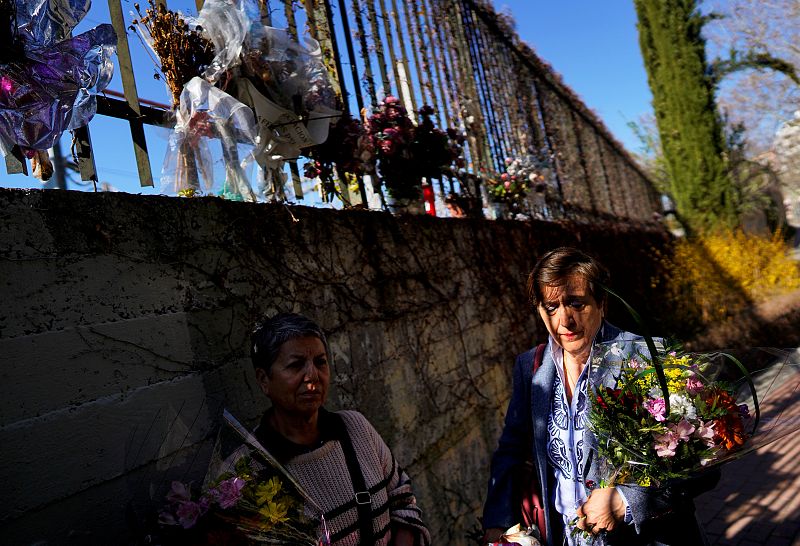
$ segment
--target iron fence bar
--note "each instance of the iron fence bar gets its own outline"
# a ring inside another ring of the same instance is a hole
[[[511,103],[507,94],[508,85],[497,85],[505,80],[502,73],[502,66],[497,62],[500,54],[497,45],[497,40],[491,39],[483,32],[479,32],[480,39],[484,42],[483,48],[490,53],[484,59],[486,73],[489,78],[488,82],[492,100],[491,106],[495,112],[495,117],[498,121],[498,131],[501,136],[502,148],[506,157],[514,155],[514,143],[516,138],[514,135],[508,107]],[[497,106],[502,105],[498,111]],[[499,158],[502,162],[504,157]],[[476,24],[476,28],[481,28]]]
[[[350,114],[349,95],[341,62],[341,56],[339,53],[338,39],[336,35],[335,27],[333,17],[332,8],[329,0],[323,0],[325,20],[328,27],[329,34],[337,77],[342,105],[340,105],[345,114]]]
[[[578,159],[583,172],[584,184],[587,188],[592,212],[598,212],[597,201],[594,185],[592,182],[593,178],[590,173],[586,155],[586,149],[581,138],[582,129],[579,125],[575,112],[571,109],[570,113],[571,117],[570,119],[574,133]]]
[[[361,9],[359,0],[352,0],[353,12],[353,16],[355,17],[358,31],[359,42],[361,50],[360,54],[364,64],[364,78],[370,98],[372,107],[376,108],[378,103],[374,80],[372,72],[370,57],[365,28],[362,19],[363,14]]]
[[[380,34],[374,0],[366,0],[367,8],[367,16],[370,26],[371,34],[379,71],[384,90],[384,97],[392,95],[391,91],[392,87],[389,81],[382,42]]]
[[[544,130],[544,139],[548,148],[558,191],[559,202],[561,205],[561,213],[565,215],[564,202],[564,194],[560,161],[556,148],[554,145],[551,124],[548,120],[549,116],[545,102],[546,91],[537,86],[536,101],[542,121],[542,126]],[[534,78],[534,85],[538,80],[538,78]]]
[[[461,16],[465,31],[472,69],[476,77],[476,81],[479,92],[478,100],[480,101],[485,118],[488,122],[487,136],[491,134],[490,145],[494,150],[494,157],[490,156],[490,162],[494,163],[493,167],[496,172],[502,170],[501,159],[505,154],[500,146],[500,139],[497,130],[497,122],[494,117],[494,113],[491,107],[491,99],[486,84],[486,80],[481,61],[482,55],[475,35],[477,31],[471,16],[471,11],[464,3]]]
[[[408,28],[408,33],[410,39],[413,59],[417,76],[417,82],[421,100],[419,104],[420,107],[429,103],[427,94],[428,88],[423,76],[422,65],[423,61],[420,56],[420,47],[419,43],[420,37],[419,31],[417,27],[415,14],[410,2],[406,0],[402,2],[404,6],[405,21]]]
[[[437,109],[437,116],[441,127],[448,127],[449,109],[447,95],[445,94],[442,75],[440,69],[440,65],[443,61],[444,54],[437,46],[435,39],[438,35],[431,8],[427,0],[420,0],[421,17],[428,28],[428,38],[430,51],[429,62],[433,68],[433,76],[436,83],[439,97],[439,106]]]
[[[287,22],[287,30],[291,38],[295,41],[299,41],[299,36],[293,0],[283,0],[284,12],[284,16]]]
[[[293,0],[283,0],[284,14],[287,24],[287,31],[293,41],[299,41],[299,36]],[[287,161],[295,198],[299,200],[304,200],[304,193],[302,185],[302,179],[300,175],[299,169],[296,159]],[[271,11],[268,3],[267,6],[267,17],[271,22]]]
[[[408,103],[404,102],[404,106],[410,105],[412,111],[417,110],[417,106],[415,94],[413,88],[409,83],[410,71],[410,65],[406,50],[406,41],[404,37],[403,29],[401,23],[400,11],[398,10],[396,0],[391,0],[391,12],[394,23],[395,30],[398,38],[398,44],[400,52],[401,66],[403,67],[404,77],[397,81],[399,87],[403,89],[403,95],[408,98]],[[397,62],[394,67],[397,68]]]
[[[475,74],[471,69],[471,60],[466,33],[461,15],[461,7],[460,0],[450,0],[450,8],[448,12],[448,21],[452,35],[456,37],[459,46],[455,48],[459,67],[459,71],[470,93],[464,95],[466,102],[466,111],[463,115],[466,121],[473,118],[468,124],[468,129],[474,136],[469,140],[470,146],[474,148],[473,159],[475,163],[475,170],[478,174],[492,165],[489,140],[486,128],[486,124],[479,96],[478,85],[475,78]]]
[[[448,123],[453,127],[457,127],[460,119],[459,104],[451,75],[455,75],[452,66],[451,52],[444,38],[446,16],[442,12],[442,3],[437,1],[434,5],[439,9],[430,11],[432,29],[437,42],[437,46],[442,56],[442,79],[440,82],[443,87],[442,92],[447,94],[446,99],[448,106],[448,115],[449,119]],[[439,20],[437,25],[437,16]]]
[[[362,92],[359,83],[359,79],[357,67],[355,50],[353,46],[352,37],[345,2],[345,0],[338,0],[342,30],[344,38],[350,66],[350,72],[354,87],[354,92],[358,109],[357,117],[359,117],[361,112],[364,108],[364,102]]]
[[[384,32],[387,42],[388,54],[391,64],[397,95],[401,99],[401,103],[406,104],[403,100],[405,94],[402,88],[401,80],[397,65],[397,58],[394,47],[394,38],[391,29],[391,18],[389,13],[387,12],[385,0],[379,0],[380,2],[381,17],[383,22]]]
[[[430,100],[430,106],[437,110],[437,116],[440,115],[439,108],[439,102],[436,95],[431,65],[432,59],[426,41],[426,32],[423,31],[424,27],[424,20],[423,9],[417,0],[411,0],[412,21],[415,28],[418,39],[421,64],[421,68],[425,77],[425,84]]]

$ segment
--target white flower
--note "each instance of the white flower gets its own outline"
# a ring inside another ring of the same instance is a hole
[[[617,344],[618,343],[612,343],[608,349],[608,353],[614,356],[621,356],[623,353],[622,347]]]
[[[688,419],[697,419],[696,409],[690,399],[684,395],[680,394],[670,394],[669,401],[670,399],[670,413],[674,415],[680,415],[685,417]]]

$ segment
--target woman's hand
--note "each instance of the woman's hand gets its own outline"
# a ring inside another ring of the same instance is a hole
[[[392,532],[392,539],[390,543],[393,546],[414,546],[415,542],[415,532],[408,527],[404,526],[396,526]]]
[[[615,487],[594,489],[587,500],[577,511],[578,518],[577,527],[595,534],[605,531],[611,531],[620,522],[624,519],[626,510],[625,502]]]
[[[503,534],[505,529],[495,528],[491,528],[486,530],[482,539],[481,544],[484,545],[491,543],[498,542]]]

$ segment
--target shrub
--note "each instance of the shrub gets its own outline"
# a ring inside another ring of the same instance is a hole
[[[740,230],[718,232],[693,239],[683,239],[676,242],[672,255],[661,257],[665,280],[660,282],[665,296],[680,316],[693,317],[699,316],[703,324],[727,319],[751,305],[781,294],[800,288],[800,264],[787,254],[787,247],[780,231],[769,237],[746,234]]]

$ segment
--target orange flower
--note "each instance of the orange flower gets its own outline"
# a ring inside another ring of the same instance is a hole
[[[727,415],[714,421],[715,440],[719,439],[726,449],[730,450],[743,445],[747,437],[744,431],[741,419],[737,414],[727,414]]]
[[[728,391],[717,388],[708,393],[705,401],[708,404],[726,411],[724,416],[714,420],[715,441],[717,441],[727,449],[730,450],[742,445],[747,438],[744,429],[737,403],[733,396]]]

